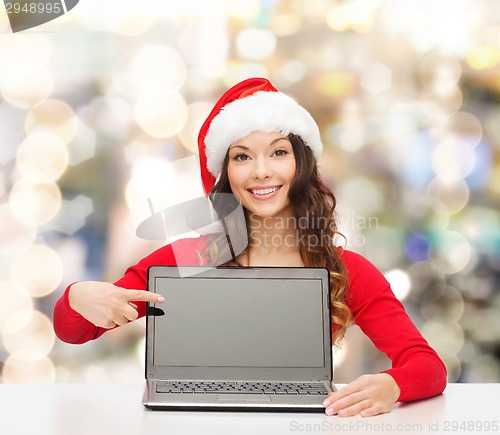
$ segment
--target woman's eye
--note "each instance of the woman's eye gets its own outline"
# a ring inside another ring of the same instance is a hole
[[[287,155],[288,153],[289,152],[283,149],[277,149],[274,153],[274,155],[278,156],[278,157]]]
[[[238,161],[244,161],[248,160],[249,156],[247,154],[241,153],[239,153],[233,156],[233,160]]]

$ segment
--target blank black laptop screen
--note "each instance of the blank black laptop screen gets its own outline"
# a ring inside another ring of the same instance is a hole
[[[247,279],[215,279],[207,277],[171,278],[156,277],[155,290],[166,298],[165,302],[157,306],[165,311],[165,315],[155,317],[154,366],[211,367],[323,367],[324,363],[322,283],[321,279],[277,279],[271,278]]]

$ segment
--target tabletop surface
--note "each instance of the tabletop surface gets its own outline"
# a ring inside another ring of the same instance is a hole
[[[363,418],[358,416],[345,418],[331,417],[321,414],[283,413],[149,411],[142,406],[143,385],[137,384],[1,384],[0,389],[0,433],[9,435],[26,434],[46,435],[113,434],[125,435],[158,434],[230,434],[235,435],[256,434],[263,435],[327,433],[382,434],[388,433],[409,434],[500,434],[500,384],[449,384],[443,394],[429,399],[396,405],[390,413],[373,417]]]

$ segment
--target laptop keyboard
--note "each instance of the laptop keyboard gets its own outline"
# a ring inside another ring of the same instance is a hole
[[[193,381],[158,381],[156,391],[160,393],[206,394],[233,394],[237,393],[254,394],[300,395],[327,395],[328,391],[323,383],[305,383],[261,382],[215,382]]]

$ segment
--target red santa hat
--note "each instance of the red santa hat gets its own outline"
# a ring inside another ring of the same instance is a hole
[[[310,114],[292,98],[280,92],[266,78],[249,78],[237,84],[224,93],[217,102],[199,131],[198,142],[202,181],[205,194],[209,194],[222,170],[222,165],[229,146],[238,140],[255,131],[272,132],[279,131],[285,136],[291,133],[298,135],[312,151],[316,161],[320,156],[323,149],[318,126]]]

